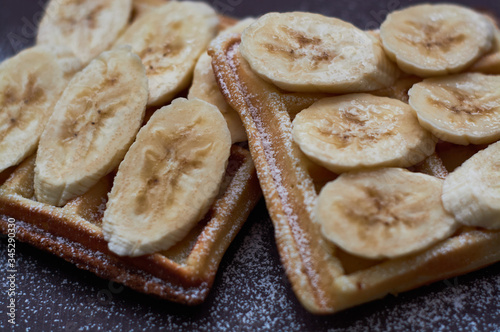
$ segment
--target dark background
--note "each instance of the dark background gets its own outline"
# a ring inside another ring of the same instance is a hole
[[[355,331],[379,330],[488,331],[500,330],[500,263],[496,264],[482,270],[395,296],[376,301],[329,316],[313,316],[303,309],[296,299],[284,274],[274,242],[273,230],[263,202],[261,202],[229,249],[222,262],[211,293],[203,305],[190,307],[155,299],[108,282],[51,255],[18,242],[16,251],[18,268],[16,330],[52,331],[57,330],[79,331],[112,330],[122,331],[145,330],[188,331],[192,330],[213,331],[252,331],[256,330],[277,331]],[[288,0],[273,1],[229,0],[206,1],[224,14],[237,17],[257,16],[270,11],[310,11],[338,17],[351,22],[363,29],[371,29],[378,26],[389,11],[420,2],[416,0],[366,1]],[[0,0],[0,60],[5,58],[32,44],[36,31],[36,24],[43,12],[44,0]],[[6,315],[7,289],[6,285],[7,255],[6,237],[2,237],[0,244],[1,279],[0,302],[0,330],[12,330]],[[500,16],[500,0],[455,1],[478,9],[488,10]]]

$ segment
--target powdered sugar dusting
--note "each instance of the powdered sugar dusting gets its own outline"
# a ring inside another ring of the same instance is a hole
[[[312,210],[316,195],[312,180],[308,175],[299,157],[299,152],[292,139],[292,124],[280,94],[276,91],[270,90],[253,95],[252,88],[242,83],[239,90],[231,94],[232,99],[245,99],[245,105],[237,108],[247,128],[250,143],[258,170],[262,188],[277,227],[276,233],[277,238],[287,243],[296,243],[298,251],[287,245],[281,246],[282,254],[286,259],[286,267],[290,275],[295,277],[295,287],[309,287],[304,283],[311,283],[316,293],[310,296],[317,298],[321,305],[326,305],[327,297],[323,292],[315,265],[311,256],[310,239],[304,228],[312,219]],[[231,75],[239,75],[237,43],[234,43],[226,53],[228,64],[232,71]],[[287,175],[283,171],[288,162],[294,166],[288,171],[296,173],[296,178],[286,179]],[[262,118],[267,111],[273,114],[272,124],[264,123]],[[310,217],[300,221],[297,214],[303,208]],[[289,190],[294,187],[300,188],[299,198],[291,196]],[[291,230],[292,236],[288,234]]]
[[[211,293],[203,305],[196,307],[188,307],[156,299],[127,289],[118,284],[101,279],[88,272],[79,270],[72,265],[34,248],[18,244],[18,330],[32,330],[41,331],[65,329],[71,331],[141,330],[212,331],[366,331],[368,326],[372,331],[389,330],[422,330],[445,331],[453,330],[492,331],[500,329],[500,264],[467,275],[436,283],[430,286],[347,310],[331,316],[315,316],[306,312],[297,301],[280,265],[273,238],[273,230],[266,213],[264,204],[260,204],[256,211],[230,248],[222,263]],[[5,239],[0,243],[1,252],[5,252],[7,247]],[[6,320],[0,320],[0,327],[5,328]]]

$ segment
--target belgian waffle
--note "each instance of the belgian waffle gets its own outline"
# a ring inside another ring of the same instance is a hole
[[[101,277],[121,283],[135,290],[165,299],[191,305],[199,304],[205,299],[212,284],[219,264],[225,251],[245,221],[260,197],[260,190],[253,163],[247,150],[237,145],[233,145],[230,158],[220,193],[207,214],[183,240],[167,251],[134,258],[120,257],[110,252],[102,233],[101,223],[107,200],[107,196],[113,185],[113,174],[104,177],[85,194],[70,201],[62,208],[35,202],[33,184],[35,156],[30,157],[17,167],[4,171],[0,176],[1,181],[0,194],[0,230],[7,235],[9,218],[14,218],[16,222],[16,238],[31,245],[54,254],[74,264],[80,268],[90,271]]]
[[[67,202],[56,203],[49,200],[43,200],[37,190],[36,169],[41,163],[36,154],[31,151],[10,165],[18,165],[0,172],[0,229],[6,235],[14,219],[16,227],[16,238],[61,257],[79,267],[90,271],[101,277],[121,283],[135,290],[173,301],[193,305],[204,300],[212,284],[219,264],[225,251],[245,221],[261,195],[254,165],[247,148],[241,145],[231,145],[229,139],[224,146],[224,155],[217,160],[221,166],[217,168],[219,182],[209,189],[210,200],[204,202],[191,221],[195,226],[178,234],[170,246],[139,253],[140,257],[120,256],[108,248],[109,242],[103,230],[103,221],[112,187],[118,183],[119,168],[114,165],[107,172],[94,177],[99,180]],[[110,38],[102,37],[98,31],[100,27],[119,26],[108,20],[98,21],[107,14],[118,18],[121,29],[137,21],[140,16],[154,17],[158,9],[168,5],[168,12],[179,28],[178,20],[189,20],[188,16],[201,7],[201,16],[207,19],[197,35],[203,35],[195,52],[190,52],[192,68],[197,58],[218,29],[228,28],[237,21],[224,16],[217,17],[217,13],[205,4],[183,3],[172,3],[162,0],[148,1],[110,1],[104,4],[90,2],[78,3],[74,8],[70,2],[50,2],[46,10],[47,14],[40,25],[36,44],[59,44],[59,40],[52,38],[62,31],[63,44],[74,44],[88,50],[93,38],[98,38],[96,53],[110,47],[117,37],[108,31],[103,34]],[[184,89],[189,86],[193,69],[186,67],[180,78],[172,74],[179,84],[169,97],[156,106],[167,104]],[[61,64],[69,78],[83,66],[70,52],[56,55],[73,59],[67,64]],[[87,19],[93,24],[83,23],[77,19],[67,21],[64,17],[76,16],[82,12],[89,12]],[[159,107],[148,107],[143,125],[154,123],[151,118]],[[129,98],[124,104],[130,104],[130,94],[121,89],[117,94],[122,98]],[[80,32],[88,28],[92,31],[69,37],[64,33],[75,31]],[[120,202],[134,195],[136,188],[126,191],[126,196]],[[195,193],[204,192],[203,188],[188,185]],[[163,51],[155,58],[163,59],[171,53]],[[152,20],[146,18],[141,25],[147,29]],[[141,124],[142,114],[136,122],[129,118],[124,122]],[[135,58],[141,72],[145,69],[139,58]],[[152,52],[153,42],[149,40],[147,54]],[[203,184],[209,182],[206,177],[197,175]],[[4,152],[12,154],[15,148],[11,145]],[[162,27],[171,34],[180,30]],[[8,85],[6,94],[8,99],[13,89]],[[56,153],[51,156],[62,156],[68,160],[66,153]],[[93,95],[86,100],[94,103],[97,96]],[[50,72],[47,79],[58,77],[54,72]],[[152,222],[165,219],[161,213],[159,218],[152,218]],[[118,127],[110,126],[112,133],[118,133]],[[34,137],[34,133],[24,128],[24,133]],[[120,64],[123,70],[131,72],[131,68]],[[145,102],[136,108],[144,111]],[[99,151],[94,147],[85,150],[93,152]],[[87,85],[93,86],[96,80],[92,79]],[[98,121],[92,119],[91,126],[97,125]],[[159,21],[165,21],[165,15],[160,15]],[[28,98],[19,109],[25,109]],[[72,137],[81,137],[81,133],[74,133]],[[109,153],[113,154],[117,149],[111,147]],[[113,85],[118,81],[115,76],[111,81]],[[96,114],[107,113],[99,108]],[[87,60],[91,60],[97,54],[91,54]],[[64,28],[67,23],[76,27]],[[219,113],[212,106],[214,116]],[[189,63],[184,56],[182,64]],[[178,36],[180,41],[189,37]],[[117,139],[107,141],[106,146]],[[101,157],[108,154],[97,152]],[[103,176],[114,168],[113,173]],[[98,73],[97,81],[103,77]],[[142,81],[134,77],[133,82]],[[172,65],[161,68],[179,67]],[[141,43],[143,37],[136,37]],[[150,63],[148,70],[154,70]],[[162,121],[159,127],[166,127]],[[151,222],[142,229],[148,229]],[[85,34],[89,39],[81,39]],[[179,127],[179,123],[169,120]],[[38,154],[43,149],[39,145]],[[177,142],[174,148],[182,145]],[[58,14],[50,15],[52,10]],[[75,51],[79,55],[85,52]],[[80,82],[78,86],[87,86]],[[8,108],[4,114],[10,114]],[[120,163],[125,158],[118,158]],[[159,183],[157,178],[152,182]],[[143,237],[140,241],[149,240]],[[125,44],[133,43],[129,40]]]
[[[320,187],[325,179],[317,169],[311,172],[311,166],[292,139],[292,120],[297,112],[321,97],[305,93],[288,93],[263,80],[254,73],[239,52],[240,35],[234,34],[222,37],[213,42],[209,51],[220,88],[229,104],[240,114],[248,135],[250,147],[269,212],[275,228],[275,236],[281,259],[296,296],[309,311],[319,314],[328,314],[393,293],[397,293],[418,287],[422,285],[475,270],[500,260],[500,232],[462,226],[449,238],[421,252],[393,259],[369,260],[352,255],[332,246],[324,241],[312,216],[313,206]],[[444,179],[452,166],[462,162],[448,156],[449,146],[440,143],[436,153],[412,169]]]

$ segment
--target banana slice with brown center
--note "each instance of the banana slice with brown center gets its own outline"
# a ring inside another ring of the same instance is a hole
[[[50,45],[60,45],[68,47],[79,57],[82,62],[86,64],[95,57],[110,47],[126,26],[128,22],[132,7],[132,0],[51,0],[47,5],[44,16],[41,21],[38,29],[37,40],[37,44]]]
[[[0,172],[9,167],[16,165],[35,151],[40,137],[57,101],[64,89],[67,82],[65,74],[72,75],[72,73],[67,73],[63,63],[68,62],[73,64],[78,63],[69,59],[76,59],[67,53],[63,56],[61,52],[61,63],[52,49],[44,46],[37,46],[23,51],[17,55],[1,63],[0,68]]]
[[[230,152],[231,140],[229,131],[223,117],[216,107],[198,99],[191,100],[177,99],[170,105],[156,111],[147,124],[142,128],[118,170],[103,219],[103,229],[105,237],[109,242],[109,249],[119,255],[137,256],[168,249],[187,234],[206,213],[218,193],[225,171]]]
[[[52,205],[61,206],[71,199],[84,193],[101,178],[117,166],[131,144],[142,122],[147,101],[147,81],[144,68],[139,57],[126,48],[122,48],[103,53],[73,78],[57,103],[53,113],[41,137],[36,159],[35,178],[35,194],[38,201]]]
[[[421,161],[434,152],[437,139],[427,131],[420,126],[413,110],[406,104],[398,100],[366,94],[353,94],[323,99],[298,114],[293,122],[293,138],[304,153],[314,161],[336,173],[365,168],[388,166],[408,167]]]
[[[263,16],[243,32],[240,52],[257,74],[283,89],[293,91],[343,93],[368,91],[383,88],[391,85],[399,75],[398,69],[386,56],[379,40],[350,24],[341,20],[316,14],[299,12],[289,13],[270,13]]]
[[[438,78],[427,79],[420,83],[414,85],[409,92],[409,103],[416,112],[421,125],[429,130],[442,140],[462,145],[473,144],[488,144],[500,139],[500,75],[487,75],[476,73],[467,73]]]
[[[205,51],[210,41],[216,35],[218,20],[216,13],[211,7],[203,3],[186,1],[180,2],[172,1],[138,18],[124,33],[116,42],[115,45],[122,45],[126,44],[132,46],[133,51],[140,56],[146,69],[149,82],[149,105],[161,105],[167,103],[179,92],[188,86],[198,57]]]
[[[428,175],[395,168],[386,168],[372,171],[346,173],[324,187],[318,198],[315,210],[315,216],[324,237],[352,254],[372,259],[392,258],[420,251],[450,236],[457,227],[454,218],[444,210],[440,198],[443,182],[444,181]]]
[[[456,5],[446,4],[431,5],[423,4],[392,12],[381,25],[380,34],[384,48],[389,56],[395,61],[401,69],[409,73],[424,77],[456,73],[466,68],[481,56],[491,49],[494,36],[494,27],[490,20],[484,16],[470,9]]]

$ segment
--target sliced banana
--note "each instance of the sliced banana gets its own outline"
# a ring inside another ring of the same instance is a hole
[[[392,85],[398,76],[399,72],[395,65],[387,58],[379,40],[348,23],[338,19],[310,13],[293,12],[291,13],[270,13],[263,16],[243,32],[240,52],[257,74],[281,88],[289,91],[342,93],[375,90]]]
[[[217,31],[218,19],[214,10],[209,6],[203,3],[186,1],[180,2],[172,1],[137,19],[116,42],[116,45],[128,44],[141,58],[145,66],[149,82],[149,105],[161,105],[167,103],[179,92],[188,86],[197,60],[205,50]]]
[[[392,168],[385,168],[372,171],[346,173],[324,187],[319,195],[315,209],[315,216],[325,238],[352,254],[372,259],[394,258],[420,251],[450,236],[456,229],[457,225],[453,217],[444,210],[440,198],[443,180],[421,173],[413,173],[404,169]]]
[[[193,81],[189,91],[188,97],[189,99],[198,98],[216,106],[220,110],[226,121],[231,134],[232,143],[246,141],[247,139],[246,133],[238,113],[228,105],[220,91],[213,72],[211,64],[211,57],[206,52],[201,55],[195,67]]]
[[[409,92],[409,103],[416,112],[421,125],[430,131],[442,140],[462,145],[473,144],[484,144],[493,142],[500,139],[500,76],[485,75],[478,73],[467,73],[444,77],[427,79],[420,83],[414,85]]]
[[[110,47],[127,25],[131,11],[132,5],[132,0],[51,0],[48,4],[44,15],[40,23],[37,36],[37,44],[42,45],[60,45],[69,47],[79,58],[83,63],[87,63],[102,52]]]
[[[56,103],[67,84],[65,77],[66,72],[50,48],[42,46],[37,46],[23,51],[17,55],[5,61],[0,64],[0,172],[10,167],[18,164],[28,156],[35,152],[39,139]]]
[[[172,104],[156,111],[149,121],[140,131],[135,142],[120,165],[103,218],[103,231],[110,250],[121,256],[138,256],[167,249],[183,238],[205,215],[218,193],[225,171],[230,152],[231,138],[224,119],[215,106],[198,99],[175,99]]]
[[[233,143],[246,141],[247,139],[246,133],[239,115],[225,100],[219,89],[211,64],[211,57],[205,52],[199,58],[195,67],[194,72],[193,81],[189,90],[188,99],[198,98],[214,105],[218,108],[225,118],[228,125]],[[239,22],[235,25],[223,31],[223,33],[240,33],[249,25],[255,21],[253,18],[248,18]]]
[[[454,215],[457,221],[465,225],[483,227],[491,229],[500,229],[500,142],[496,142],[485,149],[477,153],[466,161],[446,178],[443,186],[442,201],[445,209]]]
[[[98,180],[117,166],[131,144],[142,122],[147,101],[147,80],[144,68],[139,57],[125,48],[104,52],[73,78],[58,101],[41,137],[36,159],[34,188],[37,201],[61,207],[69,200],[84,193],[95,184]]]
[[[322,99],[298,114],[293,122],[293,139],[307,156],[319,164],[332,171],[338,173],[365,168],[388,166],[408,167],[423,160],[434,152],[437,139],[419,125],[413,110],[406,104],[398,100],[366,94],[352,94]]]
[[[384,48],[389,56],[395,61],[401,69],[409,73],[424,77],[455,73],[461,71],[470,65],[481,56],[490,50],[494,35],[494,27],[490,20],[483,15],[462,6],[447,4],[423,4],[390,13],[381,25],[380,34]]]

